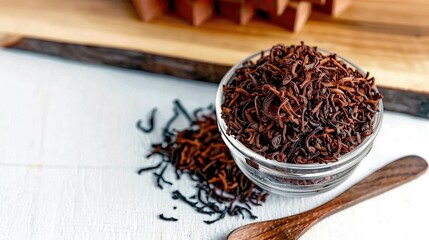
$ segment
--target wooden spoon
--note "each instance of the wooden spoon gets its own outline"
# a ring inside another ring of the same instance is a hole
[[[427,169],[428,165],[425,160],[417,156],[406,156],[387,165],[373,173],[338,196],[324,204],[314,209],[295,215],[283,218],[249,224],[238,228],[231,232],[227,238],[228,240],[275,239],[297,239],[306,231],[318,221],[334,213],[363,201],[372,197],[380,194],[400,185],[408,182],[423,174]]]

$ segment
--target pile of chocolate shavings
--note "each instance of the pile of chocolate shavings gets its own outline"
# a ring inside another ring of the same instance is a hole
[[[233,78],[223,89],[224,101],[221,115],[227,126],[227,133],[233,136],[251,150],[260,154],[266,158],[281,162],[302,164],[317,163],[327,163],[337,161],[340,156],[353,150],[367,137],[373,133],[373,126],[378,107],[379,101],[382,97],[374,87],[375,79],[368,74],[364,76],[357,70],[349,67],[334,55],[325,56],[315,47],[306,46],[302,41],[301,45],[286,46],[282,44],[274,45],[267,56],[262,55],[256,62],[246,62],[243,67],[237,69]]]

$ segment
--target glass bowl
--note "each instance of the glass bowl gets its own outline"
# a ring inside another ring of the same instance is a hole
[[[216,98],[216,115],[218,123],[218,127],[224,142],[228,147],[231,154],[234,160],[240,169],[250,180],[263,189],[276,194],[299,197],[304,196],[310,196],[322,193],[331,190],[346,180],[364,157],[368,154],[381,127],[383,115],[383,104],[381,99],[379,102],[379,110],[374,117],[373,133],[369,136],[365,138],[363,142],[351,151],[340,156],[337,162],[330,163],[300,164],[286,163],[268,159],[246,147],[240,142],[230,135],[226,134],[227,127],[225,122],[221,116],[221,106],[223,102],[223,86],[228,84],[234,75],[236,69],[242,67],[243,63],[250,60],[255,60],[259,58],[261,53],[259,52],[248,57],[233,67],[225,74],[218,87]],[[336,55],[336,57],[360,72],[365,76],[366,73],[360,68],[354,64],[340,56]],[[324,54],[329,55],[333,53],[324,50],[317,49]],[[270,50],[268,49],[263,52],[265,57]]]

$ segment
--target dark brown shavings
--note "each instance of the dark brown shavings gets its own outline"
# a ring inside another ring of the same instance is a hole
[[[151,112],[151,114],[149,120],[149,126],[147,128],[142,126],[142,120],[138,120],[137,124],[136,122],[136,127],[140,130],[145,133],[149,133],[153,131],[154,127],[154,123],[155,115],[157,110],[155,107]]]
[[[183,202],[193,208],[196,212],[214,217],[214,219],[203,221],[209,225],[222,219],[227,215],[234,216],[239,215],[243,217],[247,216],[253,220],[257,217],[251,213],[251,205],[260,205],[265,201],[268,194],[254,184],[243,175],[235,163],[222,139],[217,127],[217,122],[212,107],[205,109],[198,109],[193,112],[193,119],[180,102],[176,99],[173,117],[169,121],[163,131],[164,142],[152,145],[152,151],[147,157],[157,155],[162,157],[158,165],[141,169],[137,172],[140,174],[146,171],[154,171],[158,187],[162,189],[164,183],[172,184],[163,177],[168,166],[173,166],[177,179],[186,173],[195,184],[196,193],[190,197],[185,196],[178,190],[172,192],[172,198]],[[191,124],[188,128],[182,131],[171,131],[173,123],[181,113]],[[208,110],[209,114],[202,114]]]
[[[273,46],[268,56],[263,56],[255,62],[246,62],[243,67],[237,69],[233,78],[228,84],[223,87],[224,102],[222,106],[222,116],[227,126],[227,134],[232,135],[247,147],[267,158],[281,162],[302,164],[335,162],[341,155],[353,150],[367,137],[373,133],[374,117],[378,109],[379,101],[382,97],[374,87],[375,78],[362,75],[359,71],[348,66],[334,55],[325,56],[315,48],[302,44],[287,46],[280,44]]]
[[[162,214],[161,214],[159,215],[158,215],[161,220],[168,221],[178,221],[178,219],[173,217],[166,217]]]

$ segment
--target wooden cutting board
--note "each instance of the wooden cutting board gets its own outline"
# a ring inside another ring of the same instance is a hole
[[[302,39],[307,44],[333,51],[354,62],[373,75],[385,96],[385,109],[409,113],[418,116],[429,117],[429,5],[426,0],[355,0],[349,9],[335,19],[322,15],[313,14],[310,20],[299,34],[295,34],[257,19],[244,26],[240,26],[230,21],[219,18],[213,18],[199,27],[194,27],[181,20],[168,16],[164,16],[149,23],[140,22],[130,2],[126,0],[36,0],[0,0],[0,30],[3,34],[0,38],[0,45],[46,53],[79,60],[162,73],[193,79],[219,81],[224,72],[231,66],[250,54],[268,48],[277,43],[298,44]]]

